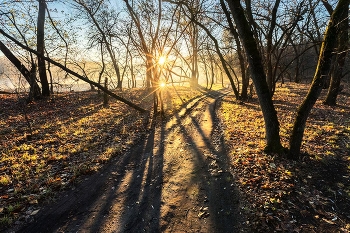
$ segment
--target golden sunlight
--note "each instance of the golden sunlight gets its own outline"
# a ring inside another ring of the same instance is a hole
[[[166,57],[164,56],[160,56],[158,59],[158,64],[161,65],[165,64],[166,60]]]

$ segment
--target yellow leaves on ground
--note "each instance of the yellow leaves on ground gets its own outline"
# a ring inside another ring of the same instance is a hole
[[[5,113],[0,116],[0,207],[9,206],[8,200],[19,203],[24,206],[35,205],[41,202],[43,198],[64,187],[71,182],[76,182],[81,175],[96,171],[105,163],[113,157],[123,153],[134,144],[137,139],[143,135],[148,128],[149,118],[127,107],[122,103],[111,99],[108,107],[103,107],[103,98],[95,92],[75,92],[71,93],[62,93],[54,95],[52,100],[34,102],[24,107],[31,126],[31,133],[23,114],[23,105],[19,104],[16,96],[0,95],[0,112]],[[166,114],[174,112],[184,104],[182,97],[190,99],[201,94],[200,90],[195,90],[180,86],[176,91],[173,87],[167,86],[164,90],[164,101],[170,102],[166,105]],[[153,98],[148,92],[142,89],[124,90],[118,94],[139,104],[146,109],[151,109],[153,105]],[[15,217],[4,208],[5,213],[11,218]],[[22,196],[36,197],[29,200]],[[0,223],[4,220],[0,215]]]
[[[321,223],[322,219],[313,216],[323,216],[327,224],[335,225],[338,229],[345,228],[346,223],[338,220],[348,218],[341,212],[349,207],[350,200],[349,182],[350,166],[349,152],[350,144],[350,113],[344,110],[344,106],[350,106],[350,99],[345,95],[338,98],[338,107],[329,107],[322,104],[323,94],[311,112],[306,125],[302,150],[307,155],[300,161],[289,161],[281,155],[268,155],[263,152],[265,144],[264,122],[259,106],[258,100],[254,98],[243,104],[232,101],[235,97],[231,94],[223,99],[220,114],[223,123],[225,139],[231,160],[231,165],[236,177],[236,182],[244,197],[242,208],[248,216],[248,221],[251,231],[271,232],[277,229],[297,229],[305,219],[310,219],[304,223],[305,229],[323,230],[325,226]],[[308,85],[288,83],[281,88],[277,88],[274,97],[274,103],[277,110],[280,124],[280,135],[283,146],[288,147],[290,134],[292,130],[296,108],[302,101],[308,89]]]

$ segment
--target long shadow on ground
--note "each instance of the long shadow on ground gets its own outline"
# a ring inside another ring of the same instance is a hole
[[[37,233],[44,232],[101,232],[107,230],[111,232],[160,232],[170,227],[161,223],[162,192],[164,179],[165,145],[167,135],[175,128],[180,128],[181,138],[186,138],[186,150],[192,158],[193,168],[190,185],[197,185],[199,189],[197,206],[201,206],[199,215],[194,217],[208,220],[211,224],[206,228],[202,228],[209,232],[235,232],[239,227],[239,196],[229,164],[229,160],[218,119],[215,112],[216,101],[211,101],[209,105],[209,117],[213,124],[209,130],[212,132],[209,136],[198,117],[187,115],[187,124],[185,117],[175,116],[176,123],[173,127],[166,129],[165,122],[161,122],[158,132],[155,127],[141,142],[124,155],[113,159],[106,168],[83,181],[75,190],[66,191],[56,203],[42,209],[38,214],[34,222],[19,231],[28,233],[33,232]],[[194,113],[198,115],[204,113],[206,106],[195,105]]]
[[[158,232],[159,223],[154,221],[153,217],[152,222],[148,221],[140,221],[148,216],[159,216],[163,160],[162,156],[163,150],[161,146],[156,157],[153,153],[154,139],[154,131],[152,131],[144,141],[137,146],[130,152],[118,158],[113,159],[109,165],[102,171],[93,175],[85,180],[75,189],[64,192],[58,201],[40,211],[34,222],[18,231],[27,233],[34,232],[38,233],[43,232],[75,232],[85,230],[85,232],[98,232],[105,223],[106,217],[114,203],[118,200],[118,190],[126,178],[125,176],[132,172],[131,177],[127,192],[128,196],[125,202],[124,209],[125,215],[123,215],[121,226],[126,227],[119,232],[125,232],[130,225],[138,224],[138,229],[143,229],[148,227],[150,232]],[[149,208],[139,208],[146,205],[154,207],[150,209],[155,213],[148,213]],[[142,184],[144,173],[146,174],[145,184]],[[134,203],[139,203],[138,207]],[[142,198],[138,200],[140,195]]]
[[[199,201],[202,205],[200,217],[207,217],[211,224],[209,232],[234,232],[238,230],[240,221],[239,210],[239,193],[234,183],[234,178],[230,170],[229,163],[229,159],[225,148],[225,144],[224,140],[217,116],[215,111],[217,102],[213,101],[209,106],[210,119],[213,123],[213,128],[209,129],[212,133],[208,136],[205,132],[197,117],[190,116],[189,128],[185,126],[184,117],[176,115],[177,125],[189,145],[187,150],[190,151],[193,158],[194,167],[193,176],[191,181],[192,185],[199,185]],[[201,108],[197,114],[203,114],[205,109]],[[204,212],[208,209],[208,213]]]

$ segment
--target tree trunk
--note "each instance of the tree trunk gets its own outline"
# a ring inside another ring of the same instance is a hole
[[[196,24],[194,22],[193,25],[193,30],[191,42],[192,48],[192,58],[191,77],[191,87],[197,87],[198,85],[198,74],[197,76],[198,70],[198,29]],[[196,19],[194,18],[193,20],[195,21]]]
[[[107,93],[104,93],[103,98],[103,106],[106,107],[108,106],[109,99]],[[104,83],[104,88],[107,89],[108,89],[108,79],[106,76]]]
[[[205,62],[206,58],[204,55],[202,60],[204,65],[204,70],[206,81],[206,89],[210,88],[209,87],[209,77],[208,72],[207,63]]]
[[[211,90],[213,86],[215,77],[214,66],[214,64],[213,59],[215,58],[210,56],[210,66],[211,76],[211,80],[209,90]]]
[[[246,74],[246,70],[245,68],[246,66],[242,48],[239,38],[239,36],[231,20],[230,13],[229,13],[225,4],[223,0],[220,0],[220,4],[224,12],[230,28],[230,30],[235,40],[237,48],[236,52],[239,60],[241,73],[242,81],[242,88],[241,92],[240,99],[245,100],[249,99],[248,98],[248,94],[249,78]]]
[[[296,55],[297,56],[299,56],[296,59],[295,72],[294,77],[294,81],[295,83],[299,83],[301,81],[300,78],[300,59],[297,47],[296,45],[292,44],[294,51]]]
[[[0,50],[20,72],[24,77],[29,84],[30,86],[30,91],[29,96],[30,96],[36,99],[41,97],[41,92],[40,88],[35,79],[35,73],[33,76],[31,73],[21,62],[7,47],[7,46],[0,41]]]
[[[44,28],[45,24],[45,20],[46,4],[45,0],[38,0],[39,4],[38,18],[37,21],[37,50],[39,54],[38,58],[37,56],[38,62],[38,67],[39,75],[42,87],[42,95],[45,96],[50,96],[50,90],[46,71],[46,67],[45,60],[41,57],[45,55],[44,54],[45,50],[44,51],[45,43],[45,30]]]
[[[280,2],[280,0],[276,0],[274,7],[273,7],[271,19],[271,23],[267,37],[267,49],[266,53],[267,53],[266,57],[267,67],[267,83],[271,94],[273,94],[274,85],[273,64],[272,54],[274,49],[273,48],[273,40],[272,42],[273,32],[274,31],[276,24],[276,18],[277,12]]]
[[[347,53],[348,35],[349,22],[348,17],[348,11],[343,10],[345,11],[342,11],[341,21],[339,24],[339,29],[338,42],[338,46],[336,58],[334,65],[333,71],[331,74],[331,78],[329,87],[327,95],[324,104],[332,106],[336,106],[336,100],[339,92],[341,79],[343,75],[343,70],[346,58]]]
[[[104,75],[105,67],[104,55],[103,50],[103,44],[101,41],[100,46],[101,59],[102,67],[99,73],[98,80],[98,84],[101,84],[103,73]],[[100,96],[100,89],[98,89],[98,93]]]
[[[53,85],[53,77],[50,67],[51,69],[50,64],[49,62],[47,68],[49,74],[50,80],[50,94],[54,94],[53,88],[54,90]]]
[[[261,56],[259,52],[258,47],[253,34],[247,20],[243,9],[241,5],[240,0],[226,0],[228,4],[235,22],[242,42],[247,56],[252,78],[260,103],[261,108],[263,113],[265,124],[266,139],[267,143],[265,150],[269,152],[275,152],[280,153],[283,148],[280,141],[279,130],[279,122],[277,117],[277,113],[274,107],[269,89],[266,81],[266,77],[263,65]]]
[[[292,133],[290,141],[290,150],[288,156],[291,159],[298,159],[299,157],[302,140],[307,119],[310,112],[321,92],[325,81],[331,67],[331,63],[334,50],[335,46],[336,48],[338,34],[341,33],[338,29],[340,23],[342,19],[343,11],[348,11],[350,0],[340,0],[337,6],[332,15],[329,23],[325,33],[324,40],[321,47],[318,63],[312,83],[308,93],[302,104],[299,106],[294,124]]]
[[[105,41],[106,47],[107,50],[111,58],[114,69],[116,73],[117,79],[117,88],[122,89],[122,80],[121,78],[119,66],[116,60],[114,52],[113,52],[111,44],[108,43],[106,38],[107,37],[103,36]]]
[[[132,88],[136,88],[136,80],[134,72],[133,62],[133,58],[131,56],[130,58],[130,70],[132,82]]]

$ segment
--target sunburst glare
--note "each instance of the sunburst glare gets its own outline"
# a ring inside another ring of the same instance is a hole
[[[160,56],[158,59],[158,64],[160,65],[164,65],[166,62],[166,57],[164,56]]]

